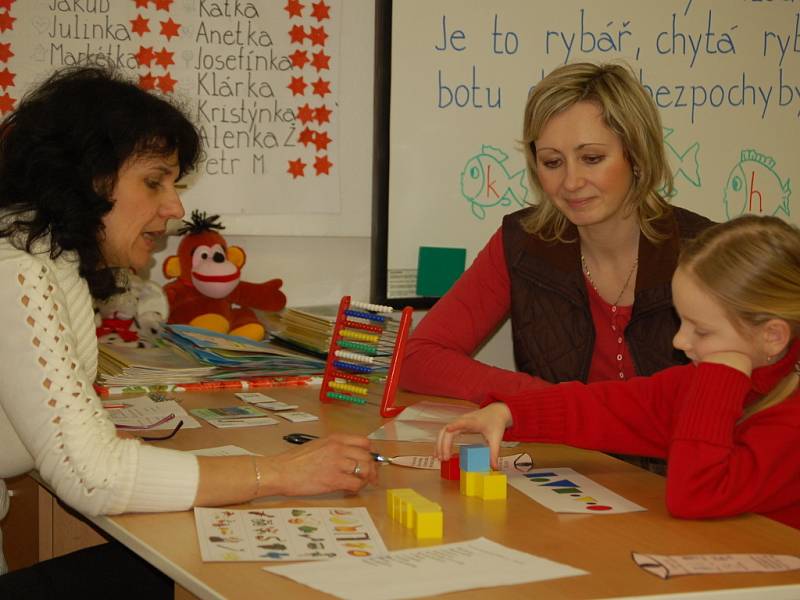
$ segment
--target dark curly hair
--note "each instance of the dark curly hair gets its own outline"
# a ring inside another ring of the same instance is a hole
[[[0,123],[0,237],[6,237],[19,249],[30,252],[35,241],[49,238],[49,255],[56,259],[64,250],[78,253],[80,275],[85,278],[94,297],[104,299],[121,290],[116,270],[108,266],[101,252],[99,241],[103,228],[102,217],[112,209],[110,196],[116,184],[120,169],[128,160],[140,156],[167,156],[177,152],[181,176],[193,168],[201,153],[201,143],[197,130],[182,109],[159,96],[146,92],[118,72],[104,67],[89,65],[58,70],[24,96],[17,108]]]

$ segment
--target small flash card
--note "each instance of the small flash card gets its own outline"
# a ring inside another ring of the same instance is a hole
[[[300,406],[293,404],[288,404],[283,402],[277,401],[271,401],[269,402],[257,402],[256,406],[270,410],[275,411],[295,410]]]
[[[248,403],[275,402],[273,398],[259,392],[238,392],[234,395],[241,400]]]
[[[312,414],[304,412],[298,411],[296,412],[282,412],[278,415],[292,422],[300,422],[313,421],[318,420],[318,417]]]

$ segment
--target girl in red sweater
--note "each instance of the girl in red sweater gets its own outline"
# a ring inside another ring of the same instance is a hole
[[[571,382],[514,395],[489,394],[482,409],[465,415],[441,429],[435,452],[438,457],[450,457],[455,436],[463,432],[481,432],[490,445],[492,466],[496,468],[500,439],[562,443],[588,449],[668,458],[666,503],[671,515],[687,518],[722,517],[754,511],[800,529],[800,388],[800,229],[775,217],[744,216],[708,229],[683,251],[672,284],[674,303],[682,324],[672,343],[689,357],[693,363],[626,381],[586,384]]]

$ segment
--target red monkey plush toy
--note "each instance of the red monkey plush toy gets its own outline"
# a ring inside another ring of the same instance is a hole
[[[209,216],[196,210],[178,233],[184,236],[178,247],[178,254],[168,257],[163,264],[163,272],[166,278],[175,280],[165,284],[164,289],[170,306],[169,323],[187,324],[219,332],[260,340],[264,337],[265,329],[251,308],[269,311],[281,310],[286,305],[286,297],[280,290],[283,280],[275,279],[259,284],[241,281],[241,269],[247,259],[244,250],[237,246],[228,246],[224,238],[218,231],[225,228],[218,222],[219,215]]]

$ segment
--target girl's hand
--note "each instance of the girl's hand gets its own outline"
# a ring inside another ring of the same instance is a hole
[[[453,440],[459,433],[481,433],[488,443],[490,450],[490,461],[492,469],[498,469],[499,444],[503,437],[505,429],[513,424],[511,413],[507,405],[501,402],[495,402],[479,410],[468,413],[447,425],[440,432],[434,450],[434,456],[442,460],[448,460],[453,455]]]

